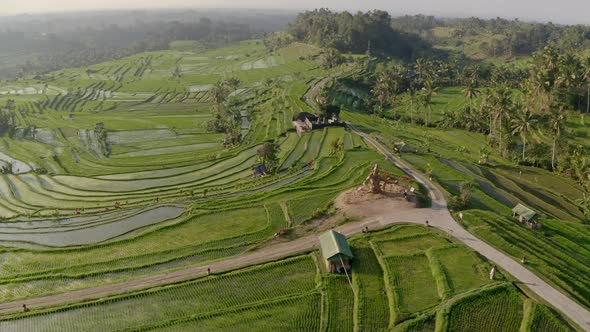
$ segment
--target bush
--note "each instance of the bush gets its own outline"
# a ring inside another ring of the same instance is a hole
[[[471,200],[471,193],[474,185],[470,182],[462,182],[459,186],[459,191],[460,191],[459,195],[452,196],[448,203],[448,208],[452,211],[457,211],[466,209],[469,207]]]

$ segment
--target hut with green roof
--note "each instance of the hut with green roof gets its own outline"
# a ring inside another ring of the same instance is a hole
[[[333,230],[331,230],[319,236],[321,251],[324,258],[329,272],[334,273],[342,273],[350,271],[353,255],[345,236]]]
[[[537,228],[541,228],[542,224],[537,221],[537,213],[529,208],[519,203],[512,209],[513,217],[517,217],[520,222],[528,227],[535,229]]]

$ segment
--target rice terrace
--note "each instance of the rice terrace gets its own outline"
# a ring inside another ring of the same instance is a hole
[[[11,16],[0,13],[0,81],[0,331],[590,331],[590,126],[590,26],[472,18],[446,19],[422,15],[394,17],[382,10],[351,13],[319,9],[306,12],[161,9],[58,13]]]

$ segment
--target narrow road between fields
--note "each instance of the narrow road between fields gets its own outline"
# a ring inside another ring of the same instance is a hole
[[[349,125],[352,130],[364,138],[369,144],[386,157],[386,159],[396,165],[429,189],[433,203],[428,216],[429,224],[443,231],[456,238],[507,272],[574,322],[586,331],[590,331],[590,312],[586,309],[553,287],[522,265],[505,254],[474,236],[458,224],[449,213],[444,197],[439,188],[430,181],[422,174],[417,172],[400,159],[390,153],[378,142],[370,136]],[[382,220],[378,222],[384,226],[401,219],[396,215],[390,215],[391,220]],[[407,218],[407,222],[417,222],[416,218]]]

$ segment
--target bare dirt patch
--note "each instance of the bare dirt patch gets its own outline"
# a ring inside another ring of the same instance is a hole
[[[349,218],[361,219],[373,217],[377,217],[391,214],[393,212],[412,209],[416,209],[415,197],[410,194],[408,201],[404,196],[402,190],[401,192],[396,188],[392,188],[393,190],[377,194],[354,188],[343,193],[335,200],[334,205],[338,212]]]
[[[354,188],[347,191],[338,196],[334,201],[333,208],[329,210],[329,215],[313,219],[295,228],[290,230],[284,235],[273,239],[271,243],[277,243],[288,242],[314,233],[319,234],[349,222],[361,221],[367,219],[390,215],[397,212],[412,210],[416,209],[415,196],[410,195],[407,201],[403,194],[403,188],[396,186],[389,186],[388,190],[384,193],[376,194],[370,192],[365,189]]]

